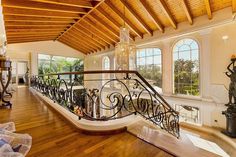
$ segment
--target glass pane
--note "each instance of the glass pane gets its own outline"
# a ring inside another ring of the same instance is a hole
[[[190,51],[182,51],[184,52],[179,52],[179,59],[188,60],[192,59],[190,57]]]
[[[185,44],[181,46],[180,46],[178,50],[179,52],[184,51],[189,51],[190,50],[190,46]]]
[[[148,48],[147,50],[146,48],[146,56],[153,56],[153,49]]]
[[[154,56],[154,64],[161,64],[161,56]]]
[[[147,57],[146,60],[146,64],[148,65],[153,64],[153,57],[151,56],[152,57]]]
[[[192,50],[192,61],[198,60],[197,61],[199,60],[199,54],[198,50]]]
[[[154,48],[154,53],[152,54],[157,55],[161,55],[161,50],[158,48]]]

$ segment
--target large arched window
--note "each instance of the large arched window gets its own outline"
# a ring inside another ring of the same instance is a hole
[[[187,38],[179,41],[174,45],[173,50],[174,73],[174,93],[177,94],[190,95],[197,96],[200,94],[199,75],[199,48],[198,44],[195,40]]]
[[[146,79],[148,80],[148,82],[152,84],[158,90],[159,88],[159,92],[161,91],[162,83],[162,57],[161,50],[158,48],[144,48],[142,49],[138,49],[137,52],[137,69],[140,74]]]
[[[110,60],[108,56],[103,57],[103,58],[102,62],[103,60],[102,65],[102,70],[110,70]],[[102,81],[104,85],[107,81],[108,80],[110,79],[110,74],[108,73],[103,73],[105,74],[102,74],[103,81]],[[108,87],[111,86],[107,84],[106,86]]]
[[[103,70],[110,70],[110,60],[108,56],[105,56],[103,59]]]

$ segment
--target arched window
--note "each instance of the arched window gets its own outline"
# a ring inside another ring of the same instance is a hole
[[[174,93],[176,94],[191,95],[196,96],[200,95],[199,72],[199,48],[198,44],[195,40],[187,38],[179,41],[174,45],[173,50],[174,73]]]
[[[159,92],[161,92],[162,82],[162,57],[161,50],[158,48],[145,48],[141,49],[138,49],[137,52],[137,69],[140,74],[146,79],[148,80],[148,82],[152,84],[158,91]]]
[[[110,60],[108,56],[105,56],[103,59],[103,70],[110,70]]]

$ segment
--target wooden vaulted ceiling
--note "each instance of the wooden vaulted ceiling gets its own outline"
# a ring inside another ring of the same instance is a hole
[[[178,23],[185,21],[188,21],[190,25],[194,24],[194,18],[207,14],[209,19],[214,18],[212,14],[214,12],[227,7],[232,7],[232,11],[236,13],[236,0],[2,0],[3,11],[7,40],[8,44],[15,43],[29,42],[36,41],[57,40],[85,54],[87,54],[99,51],[116,44],[119,40],[119,29],[125,22],[127,27],[130,29],[130,39],[133,40],[137,37],[142,39],[144,34],[153,35],[153,31],[159,31],[165,34],[165,28],[170,26],[174,29],[178,29]]]

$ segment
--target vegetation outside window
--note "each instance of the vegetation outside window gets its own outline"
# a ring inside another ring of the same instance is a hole
[[[177,94],[199,96],[200,93],[199,86],[199,47],[196,41],[192,39],[182,39],[175,44],[173,48],[173,52],[174,70],[174,93]]]
[[[137,50],[137,69],[140,74],[150,83],[156,88],[158,92],[161,92],[162,90],[162,57],[161,50],[158,48],[143,48],[145,49],[141,49]]]

